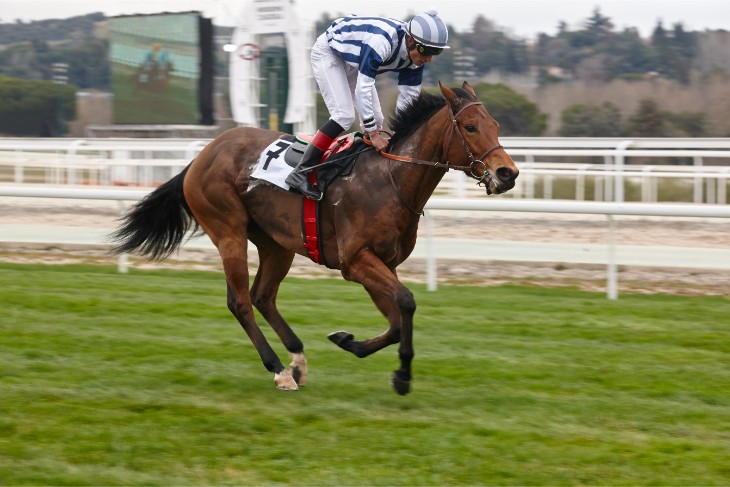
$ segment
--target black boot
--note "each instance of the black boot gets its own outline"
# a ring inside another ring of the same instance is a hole
[[[313,137],[302,157],[301,161],[285,180],[288,185],[300,192],[307,197],[318,201],[322,199],[323,195],[321,192],[313,187],[308,178],[310,171],[305,171],[315,166],[319,163],[324,153],[329,147],[333,140],[343,132],[344,128],[332,119],[330,119],[321,127]]]
[[[309,175],[311,171],[306,170],[317,165],[324,153],[324,150],[318,148],[312,143],[310,143],[304,153],[301,160],[296,167],[288,176],[285,181],[290,187],[298,191],[308,198],[318,201],[322,199],[322,193],[313,187],[309,180]]]

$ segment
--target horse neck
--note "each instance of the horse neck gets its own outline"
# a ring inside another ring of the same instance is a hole
[[[402,198],[414,209],[421,211],[445,174],[446,170],[425,165],[405,163],[392,163],[391,173]],[[445,109],[435,114],[431,119],[400,144],[395,152],[420,160],[434,162],[443,162],[445,137],[448,136],[449,126],[448,114]]]

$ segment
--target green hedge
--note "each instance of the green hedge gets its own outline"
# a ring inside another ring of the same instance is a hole
[[[0,134],[18,136],[62,136],[65,131],[65,122],[74,119],[76,115],[75,88],[68,85],[62,85],[47,81],[24,80],[10,77],[0,76]]]

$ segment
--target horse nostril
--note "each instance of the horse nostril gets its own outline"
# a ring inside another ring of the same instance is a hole
[[[507,167],[501,167],[497,169],[496,173],[499,179],[504,182],[508,182],[514,180],[516,177],[516,173]]]

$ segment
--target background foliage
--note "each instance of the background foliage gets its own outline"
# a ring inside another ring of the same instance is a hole
[[[535,45],[529,45],[525,39],[511,37],[505,30],[482,15],[476,15],[470,32],[459,32],[451,26],[450,43],[453,47],[430,70],[436,79],[451,81],[455,70],[453,63],[455,51],[475,54],[474,69],[478,77],[493,71],[505,73],[527,73],[532,67],[543,71],[543,83],[552,81],[546,70],[552,66],[564,69],[574,77],[606,81],[620,77],[629,77],[653,72],[683,83],[689,82],[691,71],[698,55],[700,33],[684,30],[683,24],[676,24],[667,30],[659,20],[650,39],[641,38],[636,28],[627,28],[619,32],[615,30],[612,21],[596,8],[580,29],[571,31],[564,22],[556,35],[540,34]],[[108,63],[104,54],[108,49],[108,41],[97,26],[107,20],[103,14],[96,13],[62,20],[49,20],[0,24],[0,45],[7,47],[0,51],[0,74],[30,79],[50,79],[50,64],[54,62],[67,62],[71,64],[71,83],[78,87],[108,89],[109,85]],[[315,32],[321,32],[340,14],[324,14],[315,25]]]
[[[0,111],[0,133],[10,133],[18,135],[35,136],[63,135],[64,131],[64,122],[74,120],[76,111],[75,95],[76,91],[72,86],[56,84],[48,81],[24,80],[0,75]]]
[[[437,79],[452,85],[467,79],[474,84],[498,78],[503,82],[511,77],[538,83],[542,87],[580,83],[591,85],[626,80],[668,80],[682,87],[730,73],[730,47],[726,31],[687,31],[681,23],[666,27],[659,19],[649,38],[642,38],[636,28],[616,29],[611,19],[596,8],[583,24],[571,30],[562,22],[554,35],[542,33],[532,42],[515,36],[483,15],[475,15],[470,31],[462,32],[450,27],[450,49],[445,51],[427,70],[427,84],[435,86]],[[543,134],[549,122],[550,132],[578,136],[724,136],[726,131],[718,105],[709,98],[725,97],[723,90],[710,94],[705,105],[695,107],[686,103],[681,108],[661,109],[657,100],[633,101],[630,107],[613,99],[614,105],[621,105],[619,114],[602,100],[595,103],[563,101],[547,121],[539,109],[529,116],[531,109],[505,86],[519,86],[509,83],[484,89],[507,97],[503,100],[496,100],[485,94],[491,110],[498,115],[504,134],[530,136]],[[53,63],[68,63],[69,83],[79,89],[110,90],[108,54],[107,19],[101,12],[83,16],[30,22],[0,23],[0,75],[30,80],[51,80]],[[315,26],[315,32],[322,32],[342,12],[323,14]],[[226,76],[227,65],[222,56],[217,56],[215,66],[217,76]],[[216,36],[230,36],[231,28],[217,27]],[[320,102],[317,117],[320,122],[328,116]],[[473,60],[473,66],[463,67],[464,55]],[[641,128],[642,119],[652,123]]]

